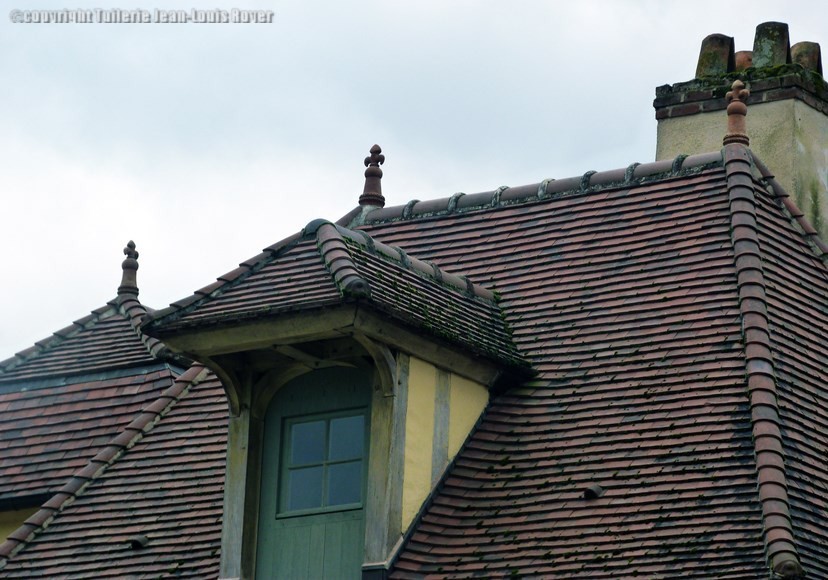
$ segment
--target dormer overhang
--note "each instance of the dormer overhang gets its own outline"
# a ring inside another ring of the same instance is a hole
[[[417,356],[439,367],[450,369],[460,375],[493,388],[505,380],[529,376],[528,368],[523,366],[509,367],[480,354],[459,347],[451,342],[419,333],[415,328],[392,319],[383,311],[357,301],[337,305],[294,312],[268,318],[256,318],[211,326],[179,329],[172,335],[159,335],[171,349],[196,359],[225,367],[222,361],[240,360],[250,361],[265,354],[283,355],[284,363],[300,362],[311,366],[322,364],[324,343],[340,343],[344,338],[363,343],[367,339]],[[276,356],[271,356],[272,365],[280,359]]]
[[[230,375],[240,368],[258,368],[250,361],[268,359],[271,366],[290,363],[323,364],[323,343],[350,340],[364,347],[373,344],[408,353],[494,389],[505,380],[523,380],[531,375],[531,368],[515,347],[495,294],[462,276],[453,275],[429,263],[412,258],[402,250],[377,242],[362,232],[347,229],[324,220],[314,220],[299,234],[288,238],[196,294],[150,316],[142,328],[144,332],[161,340],[171,349],[208,364],[223,376],[228,387],[238,382]]]

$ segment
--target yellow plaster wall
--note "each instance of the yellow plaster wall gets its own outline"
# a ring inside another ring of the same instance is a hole
[[[448,448],[448,454],[449,462],[453,459],[466,439],[469,433],[488,403],[489,395],[488,389],[484,386],[452,373],[450,392],[450,410]]]
[[[29,508],[18,510],[0,511],[0,544],[13,532],[23,524],[26,519],[38,511],[39,508]]]
[[[689,155],[717,151],[722,148],[722,140],[727,131],[727,116],[725,110],[659,120],[657,126],[656,160],[671,160],[681,154]],[[752,115],[749,109],[748,116],[748,130],[751,130]]]
[[[751,149],[773,173],[778,181],[824,238],[828,236],[828,128],[828,115],[818,111],[798,100],[790,99],[765,103],[748,103],[747,128]],[[722,111],[658,120],[656,160],[672,159],[681,154],[693,154],[717,151],[722,147],[722,140],[727,130],[727,113]]]
[[[789,192],[812,225],[818,229],[824,241],[828,236],[828,116],[797,100],[794,104],[794,116],[797,122],[794,135],[796,148],[798,153],[793,188]]]
[[[408,394],[405,431],[405,453],[403,478],[402,517],[402,532],[406,530],[431,490],[431,481],[434,423],[434,411],[437,376],[437,370],[433,365],[412,356],[410,360],[408,383]]]
[[[412,356],[409,367],[406,413],[402,503],[402,532],[406,530],[431,492],[434,478],[439,476],[439,470],[450,462],[456,455],[488,403],[489,392],[485,386],[455,374],[450,374],[448,400],[443,398],[443,408],[437,410],[438,392],[438,370],[434,365]]]

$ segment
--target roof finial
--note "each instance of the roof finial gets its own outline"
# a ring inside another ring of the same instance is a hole
[[[139,254],[135,249],[135,244],[131,239],[123,251],[127,258],[122,263],[122,279],[121,284],[118,289],[118,295],[127,294],[137,295],[139,291],[137,285],[137,277],[136,273],[139,266],[137,259]]]
[[[745,118],[747,111],[746,101],[750,94],[742,81],[737,79],[732,83],[731,90],[725,95],[728,102],[727,110],[728,122],[727,133],[722,141],[725,146],[732,143],[738,143],[749,147],[749,139],[746,133],[746,125]]]
[[[379,166],[384,163],[385,158],[380,147],[376,144],[371,147],[370,151],[371,155],[365,158],[364,163],[367,168],[364,173],[365,177],[365,183],[363,192],[359,199],[360,206],[372,206],[382,208],[385,204],[385,199],[382,194],[381,186],[382,170]]]

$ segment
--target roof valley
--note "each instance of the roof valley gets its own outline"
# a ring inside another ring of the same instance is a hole
[[[136,335],[153,358],[178,362],[185,368],[192,362],[179,355],[175,355],[161,341],[142,332],[140,327],[149,310],[139,301],[139,290],[137,282],[137,271],[139,267],[138,259],[139,255],[134,242],[130,239],[123,251],[125,258],[122,264],[122,279],[117,291],[117,298],[110,303],[123,316],[127,319]]]
[[[117,299],[112,304],[117,307],[118,312],[128,320],[133,330],[152,357],[161,360],[171,360],[185,366],[190,362],[180,355],[175,354],[159,340],[143,333],[140,327],[147,314],[148,310],[139,300],[136,294],[125,294],[119,293]]]

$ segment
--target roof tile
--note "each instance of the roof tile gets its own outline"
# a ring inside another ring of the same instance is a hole
[[[249,315],[275,314],[293,310],[319,308],[355,299],[375,307],[384,314],[443,340],[461,345],[475,354],[487,356],[514,367],[525,366],[512,341],[491,291],[474,284],[466,278],[445,272],[433,264],[410,258],[402,249],[375,242],[363,232],[357,232],[317,219],[304,229],[305,234],[294,243],[287,244],[255,270],[241,268],[221,280],[227,283],[215,287],[210,296],[195,296],[178,303],[163,313],[157,313],[145,330],[158,336],[187,325],[223,323]]]
[[[222,387],[214,377],[208,375],[201,383],[202,367],[196,367],[168,392],[179,391],[181,397],[162,421],[149,430],[121,459],[108,467],[71,503],[61,503],[62,513],[43,530],[43,515],[38,515],[37,528],[27,525],[13,535],[27,546],[8,562],[3,570],[3,578],[30,578],[34,567],[39,575],[54,577],[98,578],[104,569],[113,577],[132,577],[138,571],[149,576],[175,574],[203,577],[217,577],[220,545],[220,528],[226,436],[226,404]],[[145,535],[149,542],[140,550],[130,548],[130,538],[137,534]],[[15,542],[0,543],[0,557],[13,551]],[[189,390],[177,389],[184,381],[190,385]],[[160,456],[155,449],[165,447],[168,451]]]
[[[580,194],[582,178],[547,183],[548,199],[480,212],[463,196],[458,200],[456,213],[407,222],[389,219],[395,208],[369,214],[364,227],[376,238],[497,287],[516,342],[541,371],[530,395],[501,395],[493,403],[397,561],[394,576],[405,577],[402,571],[448,575],[471,573],[473,565],[491,571],[523,566],[534,545],[539,545],[545,557],[538,570],[608,579],[637,571],[648,576],[663,573],[665,552],[694,563],[699,577],[763,574],[763,545],[754,541],[762,520],[761,500],[756,493],[749,401],[744,395],[746,366],[740,328],[738,287],[745,288],[743,305],[756,311],[753,328],[767,322],[750,284],[761,279],[761,264],[750,253],[738,265],[730,239],[731,215],[720,153],[655,164],[588,179],[590,187],[607,182],[600,193]],[[610,546],[620,567],[602,569],[594,556],[601,546]],[[608,491],[601,500],[583,503],[583,486],[599,481]],[[515,521],[531,514],[558,524],[533,526]],[[767,347],[749,346],[758,372]],[[636,507],[617,517],[616,497]],[[694,560],[694,554],[712,551],[717,559]],[[758,390],[755,404],[770,402]],[[630,180],[613,191],[613,180]],[[459,247],[454,239],[476,241]],[[668,181],[645,180],[659,175]]]
[[[137,369],[122,377],[80,377],[76,383],[63,383],[18,391],[10,390],[0,391],[0,403],[6,406],[0,418],[0,443],[5,449],[4,458],[0,466],[0,498],[30,496],[57,491],[69,476],[99,451],[130,421],[141,408],[156,397],[173,382],[174,374],[155,363],[150,369]],[[131,328],[123,330],[134,335]]]
[[[132,329],[129,320],[120,314],[115,307],[111,305],[96,311],[96,315],[87,317],[64,329],[57,335],[40,342],[42,346],[29,348],[12,358],[0,363],[0,391],[5,383],[17,383],[28,380],[39,380],[55,376],[63,377],[99,371],[153,364],[157,362]]]
[[[478,322],[500,312],[480,288],[496,289],[515,344],[531,360],[539,375],[496,396],[407,538],[391,572],[394,578],[521,575],[565,578],[669,577],[680,567],[683,578],[766,578],[768,556],[778,571],[799,559],[811,575],[828,577],[828,477],[822,451],[828,446],[828,352],[825,339],[828,272],[811,229],[773,180],[759,181],[746,148],[729,146],[718,152],[518,187],[350,214],[371,237],[320,220],[249,261],[204,293],[159,314],[174,320],[266,315],[285,309],[336,303],[352,280],[365,281],[376,304],[424,324],[437,314],[419,312],[414,297],[435,311],[463,305],[453,316],[478,344],[493,333]],[[147,574],[217,575],[226,414],[223,391],[213,377],[175,395],[176,405],[158,422],[169,398],[148,397],[138,421],[114,438],[110,430],[96,435],[99,464],[145,434],[70,504],[68,496],[81,490],[76,478],[66,490],[64,511],[3,571],[24,578],[35,561],[47,575],[94,576],[104,566],[117,576],[139,567]],[[0,406],[32,422],[27,445],[49,445],[36,404],[24,399],[0,399]],[[597,484],[606,491],[599,499],[585,499],[583,490]],[[149,539],[143,550],[127,549],[135,534]],[[128,389],[137,386],[124,377],[106,387]],[[14,476],[36,466],[18,464],[8,470]],[[67,398],[65,411],[84,402]]]

